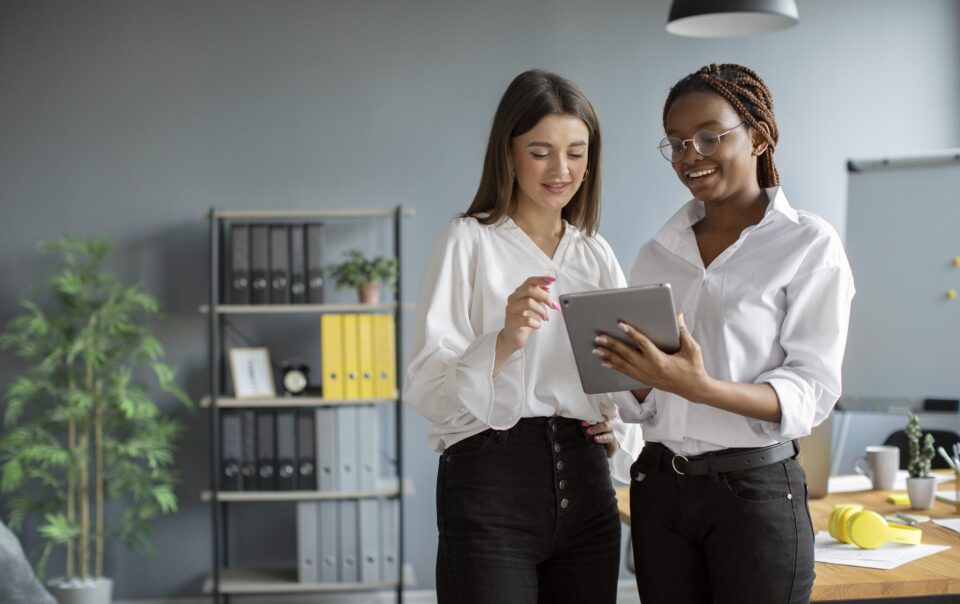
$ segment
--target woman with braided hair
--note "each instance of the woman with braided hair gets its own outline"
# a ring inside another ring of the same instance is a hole
[[[678,82],[669,92],[662,117],[666,134],[659,149],[693,197],[640,249],[631,271],[631,284],[672,283],[679,311],[681,350],[666,355],[630,325],[619,325],[636,346],[600,335],[595,351],[603,363],[652,387],[634,392],[638,406],[620,411],[623,419],[642,423],[646,444],[631,471],[632,534],[638,587],[642,603],[780,603],[809,601],[814,578],[813,537],[803,470],[797,462],[795,441],[826,418],[839,396],[841,366],[854,287],[850,268],[838,235],[823,219],[791,206],[781,188],[773,156],[779,137],[770,90],[754,72],[736,64],[708,65]]]

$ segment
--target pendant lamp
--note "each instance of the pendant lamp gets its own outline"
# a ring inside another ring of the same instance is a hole
[[[668,32],[676,35],[692,37],[720,37],[741,36],[784,29],[794,25],[800,20],[795,0],[673,0],[666,28]]]

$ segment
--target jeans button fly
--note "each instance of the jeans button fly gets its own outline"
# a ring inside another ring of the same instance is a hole
[[[563,498],[560,503],[560,505],[562,509],[566,509],[568,507],[569,503],[568,499],[564,498]]]
[[[558,453],[561,451],[561,447],[559,443],[554,443],[553,447],[555,452]]]
[[[563,469],[565,466],[564,462],[561,460],[557,462],[556,466],[557,470],[563,470]]]
[[[567,482],[564,478],[564,480],[559,481],[559,485],[558,485],[561,490],[565,489],[567,484]]]

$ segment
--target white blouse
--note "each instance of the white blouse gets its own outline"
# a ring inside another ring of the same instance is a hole
[[[643,422],[645,439],[660,442],[678,454],[695,455],[723,448],[765,446],[804,436],[825,419],[841,394],[841,367],[848,330],[851,303],[855,290],[852,274],[842,244],[835,230],[820,217],[791,207],[780,187],[765,189],[770,202],[761,222],[744,230],[738,240],[705,268],[692,227],[705,216],[703,203],[693,199],[678,211],[652,239],[639,250],[631,271],[631,285],[665,282],[672,284],[677,305],[694,339],[701,345],[707,373],[716,379],[746,383],[767,383],[776,390],[782,413],[780,424],[761,421],[690,401],[669,392],[653,390],[642,405],[620,409],[625,420]]]
[[[437,452],[487,429],[503,430],[511,428],[523,417],[561,416],[594,422],[611,418],[622,450],[610,460],[615,478],[628,481],[630,464],[642,446],[639,427],[619,421],[616,403],[621,395],[588,395],[583,392],[564,322],[559,312],[549,310],[551,320],[532,333],[524,347],[511,356],[497,375],[493,375],[496,339],[505,322],[505,307],[508,296],[530,276],[554,276],[557,280],[549,289],[553,300],[566,293],[625,286],[625,278],[610,246],[600,235],[588,236],[564,221],[564,233],[552,259],[548,256],[509,218],[495,225],[482,225],[473,218],[455,219],[439,236],[424,270],[413,341],[413,359],[407,370],[403,399],[433,423],[427,441]]]

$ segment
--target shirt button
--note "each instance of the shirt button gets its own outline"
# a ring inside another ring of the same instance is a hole
[[[560,505],[562,509],[566,509],[568,507],[569,503],[568,499],[564,498],[563,498],[560,503]]]
[[[564,490],[567,484],[567,481],[564,479],[559,482],[559,489]]]
[[[559,443],[554,443],[553,448],[556,453],[558,453],[561,451],[561,447]]]
[[[565,466],[564,462],[561,460],[557,462],[556,466],[557,470],[563,470],[563,469]]]

